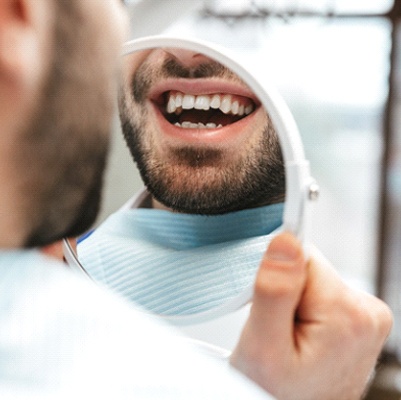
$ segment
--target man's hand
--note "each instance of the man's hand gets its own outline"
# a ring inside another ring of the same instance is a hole
[[[317,251],[313,251],[309,262],[306,263],[300,243],[291,235],[285,232],[273,240],[261,264],[256,281],[254,297],[250,315],[237,346],[231,358],[231,364],[241,371],[280,400],[333,400],[349,400],[360,399],[372,374],[375,364],[392,324],[392,315],[387,306],[378,299],[368,294],[349,288],[330,265]]]

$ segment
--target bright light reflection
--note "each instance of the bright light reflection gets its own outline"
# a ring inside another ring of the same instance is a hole
[[[270,71],[276,80],[276,85],[285,91],[290,90],[294,93],[294,88],[300,95],[304,94],[319,101],[342,104],[354,104],[370,106],[382,103],[386,95],[386,75],[384,71],[388,70],[387,58],[380,56],[383,52],[387,53],[389,44],[388,30],[384,29],[385,22],[375,21],[361,23],[341,23],[339,21],[335,24],[327,23],[321,25],[301,23],[272,30],[266,38],[263,48],[252,56],[258,58],[263,51],[264,57],[272,57],[272,63],[266,62]]]
[[[370,1],[362,0],[337,0],[333,1],[335,5],[337,12],[346,13],[346,12],[351,13],[361,12],[368,13],[383,13],[388,11],[392,6],[394,2],[393,0],[368,0]]]

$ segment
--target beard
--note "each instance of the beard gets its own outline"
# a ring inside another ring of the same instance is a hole
[[[265,126],[261,127],[261,131],[258,142],[248,147],[246,154],[235,157],[223,150],[209,147],[190,146],[168,149],[168,156],[162,160],[158,155],[157,146],[151,139],[157,136],[152,134],[151,129],[147,124],[147,114],[144,104],[148,91],[152,84],[152,75],[149,71],[150,66],[144,63],[133,76],[131,92],[121,90],[119,105],[123,135],[144,182],[152,196],[167,207],[180,212],[211,215],[219,214],[276,203],[284,200],[285,186],[285,175],[282,155],[278,139],[271,122],[268,117]],[[232,77],[232,73],[217,63],[202,64],[193,69],[187,69],[168,58],[162,66],[160,75],[164,77]],[[134,107],[140,111],[134,112],[129,110],[127,95],[134,103]]]
[[[26,236],[25,247],[44,246],[66,237],[75,237],[81,235],[94,223],[100,207],[101,194],[114,106],[115,87],[111,83],[110,69],[101,65],[98,54],[90,48],[103,45],[96,40],[97,34],[88,35],[87,28],[80,23],[79,2],[70,2],[56,1],[59,10],[55,28],[55,38],[53,56],[48,75],[44,82],[41,98],[37,102],[37,109],[23,133],[19,147],[19,165],[23,170],[25,175],[24,188],[26,201],[23,205],[23,214],[28,223],[29,229]]]
[[[125,138],[131,153],[137,165],[143,181],[154,198],[169,208],[180,212],[211,215],[220,214],[276,203],[283,200],[285,189],[285,177],[283,165],[280,159],[266,161],[266,154],[264,150],[272,148],[268,135],[264,135],[260,145],[244,158],[236,163],[231,162],[227,165],[224,154],[220,150],[185,147],[173,150],[169,162],[159,162],[152,149],[144,146],[140,139],[143,134],[141,129],[130,121],[125,120],[122,125]]]

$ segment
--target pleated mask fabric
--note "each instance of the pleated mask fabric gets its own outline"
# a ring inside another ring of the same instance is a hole
[[[215,216],[207,216],[177,213],[161,210],[141,208],[135,209],[121,209],[111,216],[78,246],[78,255],[81,262],[90,275],[97,281],[101,282],[153,313],[168,315],[186,315],[206,311],[233,298],[252,282],[262,257],[274,233],[282,224],[284,203],[272,205]]]

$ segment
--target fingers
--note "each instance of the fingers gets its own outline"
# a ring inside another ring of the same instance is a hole
[[[274,386],[274,381],[280,381],[280,376],[285,376],[287,371],[291,368],[295,345],[294,340],[294,318],[298,303],[303,292],[307,274],[306,265],[300,243],[291,234],[285,233],[279,235],[273,239],[261,263],[256,279],[253,301],[249,317],[243,330],[239,341],[231,357],[231,364],[267,389]]]
[[[387,305],[376,297],[365,292],[354,289],[348,286],[329,262],[317,249],[313,249],[309,262],[308,271],[308,278],[303,295],[297,310],[297,316],[300,321],[306,321],[323,322],[332,321],[336,317],[343,322],[337,325],[337,333],[343,327],[349,327],[352,331],[349,337],[353,337],[359,330],[362,334],[368,332],[377,332],[380,336],[387,335],[391,325],[391,314]]]
[[[261,264],[256,281],[254,297],[250,315],[242,333],[240,340],[231,357],[231,363],[237,368],[278,398],[289,399],[356,399],[361,397],[381,349],[392,325],[392,314],[384,303],[375,297],[348,287],[327,260],[315,249],[306,264],[300,243],[290,234],[285,233],[276,237],[271,243]]]
[[[253,303],[249,320],[254,332],[264,334],[262,340],[266,343],[273,343],[276,348],[283,346],[288,347],[293,335],[295,313],[305,285],[307,273],[306,264],[301,245],[295,237],[285,232],[273,239],[263,259],[256,279]]]
[[[337,272],[330,263],[316,248],[311,248],[310,257],[308,264],[308,275],[304,292],[297,311],[297,318],[302,321],[320,321],[331,317],[327,307],[335,307],[336,303],[342,299],[344,290],[347,289],[345,284]]]

